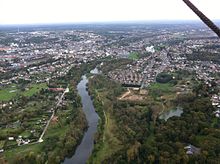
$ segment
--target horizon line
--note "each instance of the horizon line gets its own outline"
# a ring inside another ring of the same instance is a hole
[[[147,23],[153,23],[158,24],[167,23],[171,24],[175,22],[182,23],[188,23],[186,22],[194,23],[192,22],[201,23],[199,22],[203,23],[198,19],[189,19],[181,20],[183,19],[178,20],[179,19],[175,20],[133,20],[125,21],[127,20],[117,21],[94,21],[76,22],[60,22],[36,23],[10,23],[0,24],[0,26],[31,26],[48,25],[82,25],[99,24],[138,24],[138,23],[142,24]],[[218,22],[219,24],[220,20],[220,19],[215,19],[211,21]]]

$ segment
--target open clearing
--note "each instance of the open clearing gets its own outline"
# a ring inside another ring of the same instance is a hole
[[[128,101],[140,101],[144,100],[144,96],[136,93],[130,89],[128,87],[128,91],[125,92],[122,96],[118,98],[119,100]]]
[[[47,87],[46,83],[42,83],[38,84],[34,84],[28,85],[25,91],[20,91],[22,90],[18,87],[20,86],[14,85],[10,85],[4,88],[1,88],[0,91],[0,101],[9,101],[14,98],[20,95],[22,95],[28,97],[29,97],[40,91],[41,89],[46,88],[47,88]]]

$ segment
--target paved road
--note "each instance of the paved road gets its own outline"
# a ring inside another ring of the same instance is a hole
[[[144,71],[148,71],[146,72],[148,73],[144,75],[144,77],[142,81],[141,89],[148,86],[149,84],[150,86],[149,82],[147,85],[146,82],[148,79],[147,74],[148,74],[154,72],[156,72],[155,79],[157,75],[165,70],[167,66],[171,65],[170,64],[169,57],[168,59],[167,52],[165,51],[162,52],[160,52],[160,59],[162,59],[162,64],[155,70],[156,69],[152,69],[155,64],[155,60],[153,56],[151,60],[150,56],[148,59],[150,62],[145,68]]]
[[[69,92],[69,90],[68,86],[58,100],[57,104],[56,105],[55,109],[50,109],[54,111],[53,112],[50,118],[47,123],[47,124],[44,129],[39,139],[38,138],[38,142],[43,142],[43,139],[42,139],[44,136],[49,126],[51,121],[55,114],[55,112],[62,101],[63,97],[64,97],[65,93]]]

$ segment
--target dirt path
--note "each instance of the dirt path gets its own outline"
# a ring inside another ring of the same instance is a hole
[[[128,96],[131,92],[129,88],[128,87],[128,91],[122,95],[119,99],[119,100],[123,99]]]
[[[104,124],[105,128],[106,128],[108,124],[108,120],[105,110],[103,109],[104,116],[105,120],[105,126]],[[96,93],[99,101],[101,101],[102,105],[103,107],[104,105],[103,99],[102,101],[100,97],[100,96],[97,90],[95,90]],[[105,131],[104,129],[103,136],[103,143],[105,140]]]
[[[106,112],[103,110],[104,115],[105,119],[105,128],[108,126],[108,119],[106,115]],[[105,135],[105,130],[104,131],[103,138],[103,142],[105,142],[105,137],[106,133]]]
[[[165,108],[164,103],[162,103],[163,110],[162,108],[162,111],[158,114],[160,115],[164,112]]]

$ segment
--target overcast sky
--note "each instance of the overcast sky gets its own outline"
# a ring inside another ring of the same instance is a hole
[[[126,21],[158,20],[194,20],[199,18],[184,4],[182,0],[0,0],[0,24],[22,24],[45,23],[65,23],[88,22],[93,22]],[[220,4],[220,0],[190,0],[211,19],[220,19],[220,14],[219,10]]]

